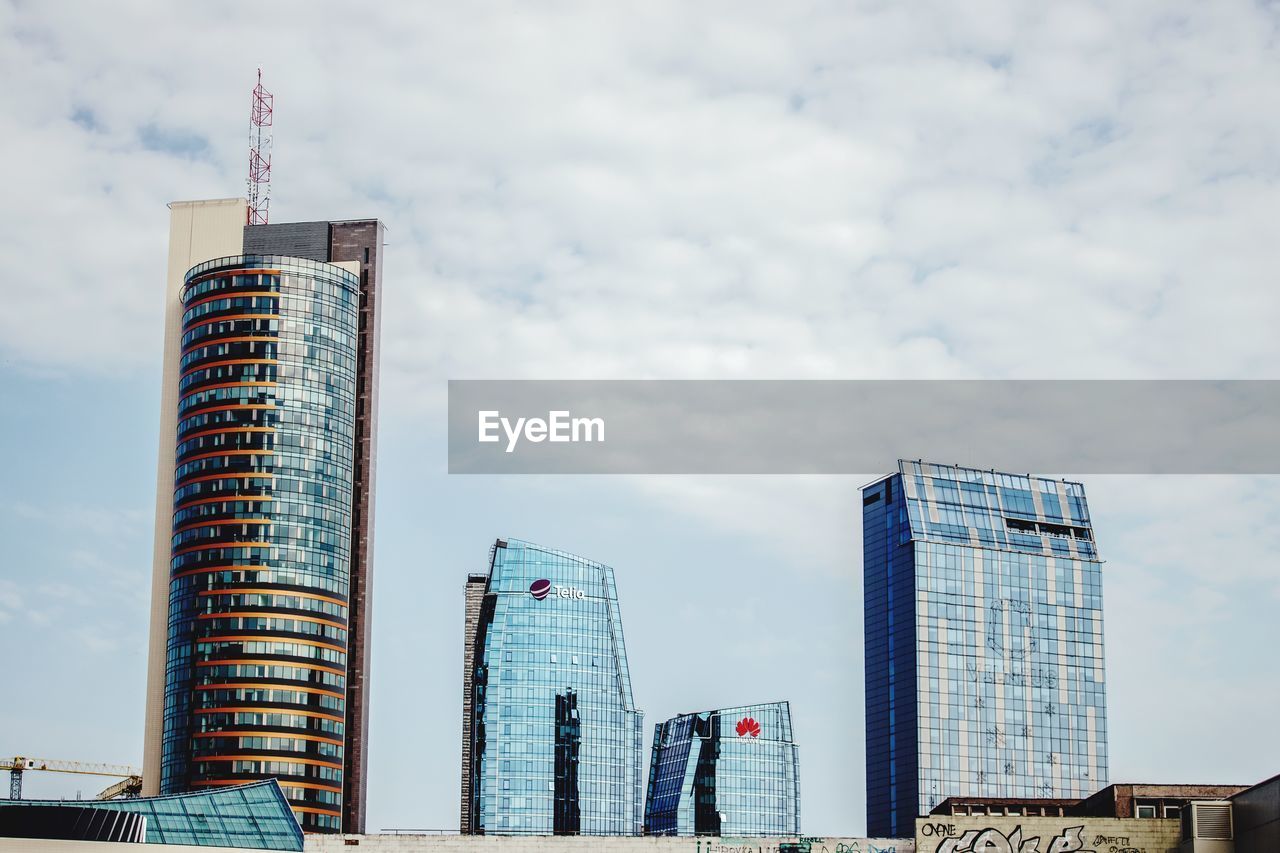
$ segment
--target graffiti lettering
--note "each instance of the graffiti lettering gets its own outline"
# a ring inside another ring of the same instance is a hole
[[[762,843],[753,839],[722,837],[718,840],[696,838],[692,853],[898,853],[896,845],[878,846],[865,839],[814,837],[801,836],[795,839],[778,839],[776,844]]]
[[[825,837],[800,837],[797,842],[780,842],[777,848],[777,853],[830,853]],[[853,840],[847,844],[840,842],[836,843],[837,853],[861,853],[858,842]]]
[[[1093,842],[1093,846],[1099,849],[1099,853],[1145,853],[1144,849],[1132,846],[1128,836],[1111,836],[1097,835]]]
[[[730,845],[708,841],[704,845],[699,841],[700,850],[704,850],[707,853],[777,853],[781,847],[759,848],[753,845]]]
[[[1096,851],[1085,849],[1082,834],[1084,826],[1064,828],[1062,833],[1049,839],[1046,846],[1042,848],[1040,835],[1024,838],[1020,825],[1007,835],[999,829],[989,827],[981,830],[968,830],[958,837],[951,833],[936,849],[936,853],[1096,853]]]
[[[956,831],[954,824],[938,823],[926,823],[921,826],[921,834],[925,836],[936,836],[940,837],[947,836],[954,836]]]

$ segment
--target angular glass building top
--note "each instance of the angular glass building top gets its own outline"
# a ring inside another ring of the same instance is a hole
[[[1049,556],[1057,555],[1096,561],[1091,523],[1081,483],[914,462],[899,462],[907,475],[902,481],[911,537],[916,541],[934,541]]]
[[[1079,483],[901,460],[897,473],[863,488],[868,833],[895,837],[911,831],[914,819],[947,797],[1081,797],[1107,784],[1108,767],[1100,567],[1083,487]]]
[[[303,851],[303,833],[278,784],[273,779],[255,783],[170,796],[95,801],[17,800],[0,800],[0,808],[8,806],[59,808],[72,807],[72,812],[86,806],[94,810],[117,811],[141,815],[145,818],[145,842],[152,844],[233,847],[253,849],[295,851]]]
[[[679,715],[655,727],[645,817],[645,835],[696,835],[749,837],[798,836],[800,832],[798,762],[788,702],[777,702]]]
[[[464,809],[469,834],[639,835],[641,824],[642,715],[634,705],[612,568],[573,555],[514,540],[498,541],[491,551],[490,569],[472,640],[470,741],[464,744],[463,766],[469,770],[470,809]]]

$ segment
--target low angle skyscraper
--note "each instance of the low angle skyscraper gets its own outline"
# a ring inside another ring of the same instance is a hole
[[[681,715],[655,726],[645,816],[645,835],[769,837],[801,834],[797,748],[793,737],[789,702],[776,702]]]
[[[245,199],[173,203],[171,217],[144,767],[144,794],[167,794],[275,777],[304,829],[310,832],[364,832],[369,631],[382,227],[377,220],[248,225]]]
[[[1080,798],[1107,785],[1108,759],[1102,620],[1101,567],[1083,487],[1080,483],[900,460],[897,472],[863,488],[863,517],[868,833],[873,836],[909,836],[915,820],[947,797]]]
[[[635,708],[612,568],[574,555],[515,540],[498,540],[490,551],[489,571],[481,591],[477,575],[467,579],[467,648],[471,650],[464,676],[464,714],[462,830],[464,834],[539,835],[639,835],[641,827],[642,713]]]

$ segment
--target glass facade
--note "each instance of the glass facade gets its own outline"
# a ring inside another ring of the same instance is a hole
[[[491,551],[490,569],[479,611],[473,644],[470,742],[464,744],[463,766],[471,773],[465,831],[473,834],[586,835],[639,835],[641,824],[642,716],[634,704],[612,568],[566,553],[514,540],[498,541]]]
[[[1108,768],[1100,564],[1083,487],[1079,483],[918,462],[899,462],[899,473],[863,488],[868,834],[896,837],[913,832],[914,820],[947,797],[1081,798],[1107,784]]]
[[[681,715],[655,726],[645,817],[645,834],[754,837],[800,836],[798,761],[792,730],[789,702],[778,702]]]
[[[360,279],[340,266],[304,259],[275,256],[239,256],[202,263],[188,271],[181,295],[183,309],[160,791],[164,794],[276,777],[305,830],[335,831],[339,828],[343,791],[357,344]]]
[[[59,808],[69,806],[138,814],[145,817],[145,842],[153,844],[233,847],[256,849],[294,851],[303,851],[303,833],[276,781],[267,781],[171,796],[93,801],[0,800],[0,808],[8,806]]]

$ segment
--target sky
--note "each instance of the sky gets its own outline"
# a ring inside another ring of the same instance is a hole
[[[682,711],[789,698],[800,750],[804,834],[861,835],[864,824],[860,485],[894,466],[859,477],[451,477],[444,472],[447,379],[704,378],[1277,378],[1280,169],[1280,2],[810,2],[268,3],[0,2],[0,449],[6,462],[0,475],[0,753],[140,765],[169,201],[243,195],[250,93],[259,66],[276,99],[271,221],[378,217],[386,222],[370,748],[369,829],[457,826],[464,581],[499,536],[521,538],[614,565],[637,703],[651,725]],[[1085,479],[1103,566],[1112,781],[1252,783],[1280,771],[1276,650],[1280,640],[1280,478],[1098,476]],[[91,796],[111,780],[29,773],[29,796]]]

